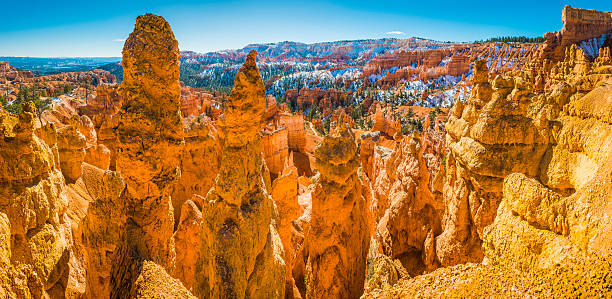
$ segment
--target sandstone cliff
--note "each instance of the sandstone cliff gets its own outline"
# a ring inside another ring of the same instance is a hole
[[[435,253],[435,247],[434,238],[441,233],[441,220],[444,209],[442,197],[442,178],[444,174],[443,165],[441,165],[443,149],[443,134],[431,132],[425,132],[420,137],[418,133],[403,138],[395,146],[392,153],[386,156],[378,165],[383,168],[375,171],[378,175],[373,180],[374,197],[373,201],[375,218],[377,222],[376,237],[382,253],[394,259],[399,259],[410,275],[417,275],[427,271],[431,271],[439,266]]]
[[[554,61],[558,61],[563,59],[565,49],[575,43],[593,38],[597,38],[604,34],[612,32],[612,12],[604,12],[588,9],[579,9],[566,5],[563,10],[562,15],[562,19],[563,25],[562,29],[556,32],[550,32],[545,34],[546,42],[540,50],[540,56]]]

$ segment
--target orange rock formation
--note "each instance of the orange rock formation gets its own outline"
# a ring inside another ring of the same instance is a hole
[[[549,59],[554,61],[558,61],[563,59],[565,49],[575,43],[592,38],[597,37],[603,34],[612,32],[612,12],[603,12],[587,9],[577,9],[567,5],[563,8],[562,17],[563,25],[562,29],[556,32],[550,32],[545,34],[546,41],[541,50],[541,57]]]
[[[263,123],[266,106],[264,86],[255,63],[256,52],[252,51],[236,75],[234,87],[230,95],[221,124],[225,134],[220,170],[213,187],[207,195],[202,208],[201,245],[198,260],[196,265],[195,294],[201,297],[226,298],[280,298],[284,296],[285,286],[285,267],[283,247],[277,232],[276,223],[277,216],[274,203],[268,193],[270,186],[270,179],[261,154],[261,140],[258,134]]]
[[[312,199],[312,213],[309,230],[305,244],[308,254],[308,278],[306,298],[359,298],[363,291],[365,275],[366,257],[369,243],[368,239],[369,235],[366,214],[366,203],[361,191],[361,183],[357,175],[357,169],[359,163],[355,138],[350,128],[345,125],[341,125],[330,136],[326,136],[315,151],[316,165],[321,175],[314,188]]]
[[[299,235],[294,226],[293,221],[295,221],[303,214],[298,202],[298,170],[293,164],[293,157],[289,156],[285,161],[284,169],[278,178],[273,181],[271,192],[272,197],[278,208],[279,219],[278,226],[278,232],[282,242],[285,254],[286,272],[286,287],[285,291],[286,297],[293,298],[299,298],[301,295],[297,289],[293,276],[293,266],[302,245]]]
[[[427,275],[402,280],[394,286],[372,292],[367,296],[430,296],[434,294],[446,296],[494,296],[500,294],[550,296],[597,296],[609,293],[609,282],[603,277],[611,269],[610,256],[612,244],[606,236],[612,232],[609,217],[612,174],[611,145],[612,78],[607,49],[600,50],[600,57],[589,63],[582,51],[574,46],[567,48],[564,60],[551,64],[545,85],[539,91],[533,88],[534,78],[524,72],[510,72],[489,79],[484,62],[476,62],[474,74],[474,89],[467,103],[456,102],[446,126],[448,150],[444,191],[445,214],[442,233],[435,239],[436,255],[443,266],[484,259],[483,264],[469,264],[439,269]]]
[[[417,275],[437,268],[439,264],[436,258],[434,238],[441,233],[441,220],[444,209],[442,197],[442,191],[444,171],[441,162],[444,149],[443,134],[425,131],[420,137],[417,133],[407,137],[403,137],[395,146],[392,153],[387,155],[377,164],[384,168],[375,171],[378,175],[373,181],[375,213],[378,224],[376,236],[382,252],[393,259],[398,259],[411,275]]]
[[[30,102],[23,105],[23,111],[17,118],[0,108],[0,233],[0,281],[0,294],[4,297],[31,297],[62,296],[66,291],[66,280],[70,274],[69,265],[69,241],[72,237],[71,230],[65,224],[66,216],[67,202],[64,178],[59,168],[58,161],[51,148],[34,134],[36,107]]]
[[[114,265],[114,287],[112,296],[117,296],[122,289],[131,288],[137,273],[130,271],[128,265],[143,259],[157,263],[170,273],[174,270],[175,254],[173,233],[174,225],[173,209],[170,197],[172,184],[180,177],[179,162],[178,158],[183,142],[183,124],[180,113],[179,54],[178,45],[168,23],[161,17],[149,13],[138,17],[133,31],[125,43],[123,53],[123,79],[120,92],[123,103],[119,116],[116,132],[118,138],[116,167],[126,181],[126,191],[123,197],[127,214],[126,224],[122,231],[121,242]]]

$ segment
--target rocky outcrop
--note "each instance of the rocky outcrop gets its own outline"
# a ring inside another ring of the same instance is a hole
[[[1,282],[0,292],[3,296],[30,297],[63,296],[66,292],[66,282],[70,273],[68,262],[69,256],[68,243],[71,238],[71,231],[65,227],[67,202],[64,179],[55,156],[50,147],[34,134],[36,109],[31,101],[22,106],[23,112],[17,117],[9,114],[0,108],[0,229],[2,233],[0,237],[0,278]]]
[[[137,275],[129,292],[125,292],[124,295],[129,293],[129,298],[177,298],[175,299],[183,298],[196,299],[181,283],[179,280],[172,277],[159,265],[149,261],[144,261],[136,267],[132,265],[132,271],[136,271]]]
[[[262,133],[262,150],[266,164],[272,177],[275,178],[280,175],[284,168],[284,165],[289,155],[288,137],[287,128],[283,126],[276,128],[273,126],[269,126],[264,129]]]
[[[435,243],[434,238],[441,233],[441,220],[444,209],[442,197],[442,189],[444,172],[441,164],[444,147],[443,135],[432,132],[425,132],[420,137],[418,133],[404,138],[396,144],[392,153],[385,158],[383,163],[384,171],[377,170],[378,176],[373,181],[374,194],[376,205],[375,213],[378,223],[376,234],[378,244],[383,253],[394,260],[399,259],[410,275],[417,275],[427,271],[431,271],[439,266],[435,252]]]
[[[598,37],[604,34],[612,32],[612,12],[604,12],[588,9],[579,9],[566,5],[563,10],[562,15],[563,28],[559,31],[551,33],[551,32],[545,34],[546,41],[541,50],[540,57],[555,61],[559,61],[563,59],[566,48],[578,42]]]
[[[93,124],[97,136],[98,146],[87,149],[86,162],[104,169],[109,168],[107,169],[116,170],[116,154],[117,136],[114,129],[117,126],[119,118],[117,114],[120,110],[121,106],[121,100],[118,92],[117,87],[108,85],[98,85],[96,91],[96,96],[87,99],[87,104],[76,108],[80,115],[88,116]],[[107,156],[108,154],[108,167],[106,164]],[[104,148],[108,150],[107,154]]]
[[[405,81],[421,80],[427,81],[449,75],[458,77],[468,75],[470,66],[477,60],[486,59],[492,73],[499,73],[509,70],[519,69],[524,65],[528,63],[538,54],[538,44],[500,43],[490,43],[483,43],[467,44],[439,47],[422,51],[396,51],[376,57],[369,62],[363,69],[364,80],[375,81],[376,85],[383,88],[393,88],[401,85]]]
[[[612,243],[606,236],[612,232],[612,224],[609,213],[612,202],[610,198],[612,171],[612,150],[609,146],[612,141],[611,109],[612,105],[612,75],[604,70],[605,75],[595,72],[559,84],[538,100],[556,103],[566,96],[570,99],[561,112],[557,112],[560,107],[556,105],[543,109],[559,126],[553,129],[552,144],[541,161],[539,176],[530,176],[517,172],[505,177],[503,183],[503,197],[493,224],[484,230],[483,248],[485,255],[494,263],[502,262],[522,270],[550,268],[555,265],[572,262],[581,263],[589,258],[610,256],[612,252]],[[581,80],[598,80],[601,85],[584,94],[580,87],[584,87]],[[561,93],[557,92],[560,85],[567,89],[569,83],[570,89]],[[528,249],[537,246],[538,250]],[[516,240],[530,240],[521,242]]]
[[[95,69],[91,70],[78,72],[66,72],[42,76],[36,76],[25,79],[25,83],[34,83],[39,84],[43,83],[51,85],[60,84],[69,84],[76,88],[84,82],[96,82],[99,84],[112,84],[116,83],[116,77],[108,71],[99,69]]]
[[[282,242],[285,254],[286,274],[286,286],[285,293],[287,298],[297,298],[301,296],[295,284],[293,276],[293,266],[302,245],[302,240],[293,223],[302,215],[302,210],[298,202],[298,170],[293,164],[293,157],[289,156],[285,161],[283,170],[279,177],[273,181],[271,191],[272,197],[277,206],[279,215],[278,232]]]
[[[369,242],[369,231],[367,227],[366,204],[361,191],[361,183],[357,175],[357,169],[359,162],[355,138],[350,128],[345,125],[340,125],[335,132],[325,137],[315,151],[316,166],[320,173],[320,177],[314,188],[312,196],[312,213],[309,230],[305,244],[308,253],[307,274],[307,298],[357,298],[361,296],[364,286],[366,259]]]
[[[174,234],[176,253],[176,265],[173,276],[179,279],[187,289],[192,290],[195,277],[195,267],[201,242],[200,243],[199,232],[202,221],[202,213],[196,204],[190,200],[186,200],[181,208],[180,218],[178,224],[177,230]]]
[[[32,72],[28,71],[19,70],[11,66],[10,66],[8,62],[0,61],[0,83],[5,84],[11,81],[24,81],[28,78],[35,76]]]
[[[125,189],[125,182],[119,173],[98,168],[88,164],[83,164],[83,171],[82,182],[84,186],[84,191],[87,195],[89,202],[86,208],[86,215],[79,224],[80,242],[86,257],[86,296],[92,296],[109,298],[114,287],[111,283],[111,266],[121,240],[121,229],[125,226],[126,216],[123,211],[125,207],[122,196]]]
[[[443,233],[436,238],[436,251],[438,258],[443,266],[471,261],[479,262],[483,256],[480,248],[484,227],[492,223],[501,198],[503,178],[513,172],[522,172],[530,176],[537,175],[540,161],[548,146],[550,135],[546,124],[537,119],[544,116],[528,115],[526,109],[531,101],[529,95],[531,86],[520,77],[498,76],[493,80],[488,81],[488,72],[484,61],[478,61],[474,68],[473,77],[474,87],[470,97],[465,105],[458,101],[453,109],[446,125],[448,154],[446,160],[447,175],[444,190],[445,214],[443,224]]]
[[[187,200],[192,200],[201,208],[203,199],[212,186],[219,169],[221,154],[221,141],[215,123],[209,118],[205,116],[198,117],[191,117],[184,119],[185,125],[184,133],[185,143],[179,155],[181,174],[180,178],[173,184],[171,194],[174,212],[175,228],[181,219],[182,207]]]
[[[612,261],[608,258],[599,260],[589,260],[589,263],[558,266],[549,269],[527,273],[501,266],[476,264],[470,263],[439,269],[434,272],[408,279],[402,279],[394,285],[375,289],[365,294],[362,298],[411,298],[416,297],[420,298],[443,297],[457,298],[474,297],[498,297],[502,296],[519,297],[531,296],[538,297],[595,297],[609,295],[609,281],[604,278],[609,271]]]
[[[283,297],[285,288],[285,265],[282,244],[276,229],[277,212],[274,203],[268,193],[270,181],[261,153],[261,140],[258,134],[262,126],[266,107],[264,86],[255,63],[256,52],[252,51],[236,75],[234,87],[227,102],[225,113],[221,120],[225,135],[220,170],[213,187],[207,195],[202,208],[201,245],[196,268],[196,277],[194,291],[197,296],[219,298],[246,298]]]
[[[376,132],[380,132],[385,135],[388,139],[392,139],[399,130],[400,132],[402,128],[398,129],[398,124],[397,120],[393,119],[390,112],[385,110],[378,104],[376,107],[376,111],[374,115],[374,124],[371,131]]]
[[[113,264],[114,272],[111,279],[114,284],[113,292],[124,290],[134,281],[136,272],[128,272],[134,258],[155,262],[172,274],[175,258],[173,231],[174,227],[173,209],[170,195],[172,184],[180,177],[179,162],[179,154],[183,144],[183,124],[180,111],[179,57],[178,44],[168,23],[161,17],[151,14],[147,14],[138,17],[133,31],[125,43],[123,53],[123,80],[120,91],[123,103],[119,116],[116,132],[118,138],[116,167],[126,182],[126,191],[122,197],[125,202],[126,224],[122,231],[120,249]],[[112,292],[111,297],[120,294]]]
[[[192,116],[198,116],[203,113],[212,118],[216,115],[217,109],[213,107],[213,96],[209,93],[204,92],[195,90],[190,87],[181,87],[181,112],[182,116],[186,118]]]
[[[306,133],[304,118],[302,114],[293,115],[292,113],[284,112],[279,114],[279,124],[287,129],[287,143],[289,151],[293,153],[294,164],[298,169],[299,175],[311,176],[314,174],[312,169],[313,153],[315,146],[319,144],[319,141],[316,137]]]
[[[347,100],[350,99],[350,93],[339,90],[333,89],[324,90],[320,88],[310,88],[306,87],[298,90],[294,89],[290,89],[286,91],[286,101],[293,103],[294,107],[296,107],[300,110],[311,106],[315,104],[321,109],[343,106],[347,104]]]
[[[563,61],[553,64],[547,77],[552,78],[541,92],[533,92],[528,74],[515,72],[489,79],[480,71],[485,67],[477,62],[474,76],[476,84],[468,103],[457,102],[446,125],[448,147],[446,183],[444,187],[445,211],[443,233],[435,239],[437,256],[443,265],[468,260],[484,260],[482,264],[469,264],[439,269],[429,274],[403,280],[394,286],[373,291],[367,296],[425,296],[440,295],[454,297],[491,296],[509,295],[557,297],[568,296],[609,296],[611,284],[604,274],[611,271],[612,242],[607,237],[611,232],[610,212],[612,184],[611,156],[612,66],[598,63],[605,60],[607,50],[600,51],[602,59],[597,59],[598,66],[580,59],[585,53],[572,47]]]
[[[367,282],[366,290],[366,294],[372,290],[387,288],[396,284],[401,279],[405,279],[410,277],[407,271],[403,267],[399,260],[393,260],[385,255],[379,255],[370,262],[372,264],[371,269],[371,275]]]
[[[58,130],[57,135],[57,144],[59,153],[60,163],[63,175],[68,183],[74,183],[82,175],[82,164],[85,159],[87,142],[86,138],[79,130],[81,122],[80,117],[74,115],[70,120],[68,125]]]

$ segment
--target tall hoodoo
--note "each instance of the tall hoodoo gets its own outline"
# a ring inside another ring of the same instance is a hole
[[[336,128],[330,136],[326,136],[315,151],[316,164],[321,176],[312,195],[312,206],[311,227],[306,241],[309,257],[308,265],[309,271],[307,290],[307,298],[359,298],[363,292],[366,266],[366,259],[369,242],[369,232],[367,228],[366,203],[361,191],[361,183],[357,175],[357,169],[359,165],[359,155],[353,132],[345,123]]]
[[[280,298],[284,296],[285,270],[284,255],[281,242],[276,227],[276,208],[267,190],[270,188],[269,175],[261,154],[261,140],[259,133],[262,126],[266,107],[264,86],[255,62],[256,52],[251,50],[244,64],[237,73],[234,86],[228,101],[221,125],[225,132],[225,142],[223,147],[220,170],[213,187],[207,195],[202,208],[201,247],[196,269],[194,291],[197,296],[207,298]]]
[[[173,183],[180,175],[178,155],[183,143],[183,125],[180,113],[179,56],[178,44],[169,25],[162,17],[147,13],[138,17],[133,31],[125,43],[122,60],[124,80],[119,91],[123,102],[116,131],[118,139],[116,165],[126,182],[125,205],[128,214],[123,239],[124,252],[152,261],[164,267],[170,274],[174,264],[173,213],[169,190]]]

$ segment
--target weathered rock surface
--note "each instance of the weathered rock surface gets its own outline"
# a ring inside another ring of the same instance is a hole
[[[592,38],[599,37],[603,34],[612,32],[612,12],[603,12],[590,9],[579,9],[566,5],[563,10],[562,15],[562,19],[563,25],[562,29],[556,32],[550,32],[545,34],[546,41],[541,50],[540,56],[555,61],[559,61],[563,59],[565,49],[575,43]]]
[[[267,127],[263,130],[262,143],[262,149],[265,161],[271,175],[275,178],[280,175],[284,168],[285,161],[289,158],[289,154],[288,135],[288,131],[286,127],[282,126],[278,128],[272,127]]]
[[[143,261],[139,268],[139,272],[129,292],[129,297],[132,298],[189,298],[196,298],[182,285],[180,281],[172,277],[159,265],[149,261]]]
[[[409,278],[409,274],[403,267],[399,260],[393,260],[385,255],[379,255],[370,262],[372,264],[370,267],[371,275],[367,282],[366,291],[387,288],[394,285],[401,279]]]
[[[215,124],[211,119],[205,116],[184,118],[185,126],[184,133],[185,143],[180,152],[179,157],[181,173],[180,177],[172,187],[171,195],[174,212],[175,227],[179,224],[181,217],[183,203],[188,200],[192,200],[201,208],[203,199],[214,183],[215,178],[219,170],[222,146],[220,137]]]
[[[484,227],[492,223],[502,195],[503,178],[513,172],[521,172],[531,176],[537,175],[540,161],[548,146],[550,136],[547,123],[539,122],[536,115],[528,114],[527,109],[531,102],[530,97],[531,86],[520,77],[498,76],[493,80],[488,81],[488,72],[483,61],[478,61],[475,65],[473,78],[474,88],[466,104],[458,103],[453,109],[446,126],[448,154],[446,161],[447,174],[444,189],[445,216],[443,222],[443,233],[436,238],[436,253],[443,266],[467,262],[479,262],[483,256],[480,248]]]
[[[105,169],[107,152],[99,145],[104,145],[109,151],[108,168],[112,170],[116,170],[116,154],[117,136],[114,129],[118,123],[119,116],[117,115],[122,106],[120,96],[115,86],[99,85],[96,90],[96,96],[88,99],[87,105],[77,107],[79,114],[88,116],[92,122],[96,131],[98,143],[98,147],[88,150],[86,157],[87,162],[98,167]]]
[[[176,253],[176,265],[173,276],[179,279],[190,291],[193,287],[195,270],[200,244],[199,231],[202,224],[202,213],[196,204],[190,200],[186,200],[181,208],[181,215],[176,232],[174,233]]]
[[[85,161],[87,141],[86,137],[78,130],[81,123],[81,118],[75,115],[70,120],[68,125],[58,130],[57,135],[57,144],[59,153],[60,163],[63,175],[68,183],[74,183],[82,175],[82,163]]]
[[[125,190],[125,183],[122,177],[116,172],[101,169],[84,163],[82,181],[85,187],[83,191],[87,193],[90,200],[86,209],[86,215],[79,225],[80,234],[80,244],[83,248],[86,258],[86,275],[87,281],[86,296],[91,297],[97,296],[106,298],[110,297],[111,291],[115,286],[111,284],[111,266],[118,247],[121,242],[121,229],[125,226],[126,216],[123,212],[125,207],[122,196]]]
[[[213,187],[207,195],[202,207],[201,246],[196,268],[194,292],[197,296],[219,298],[279,298],[284,296],[285,286],[285,265],[282,244],[276,229],[276,208],[269,194],[270,180],[261,153],[261,139],[258,135],[263,123],[266,106],[264,86],[255,63],[256,52],[252,51],[236,75],[235,84],[229,98],[221,125],[225,134],[220,170]]]
[[[367,227],[366,204],[361,191],[361,183],[357,175],[357,169],[359,162],[355,138],[350,128],[345,125],[341,125],[330,136],[326,136],[315,151],[316,165],[321,175],[315,186],[312,197],[312,213],[309,230],[305,244],[308,253],[307,274],[307,298],[359,298],[363,292],[365,276],[366,259],[369,243],[369,232]]]

